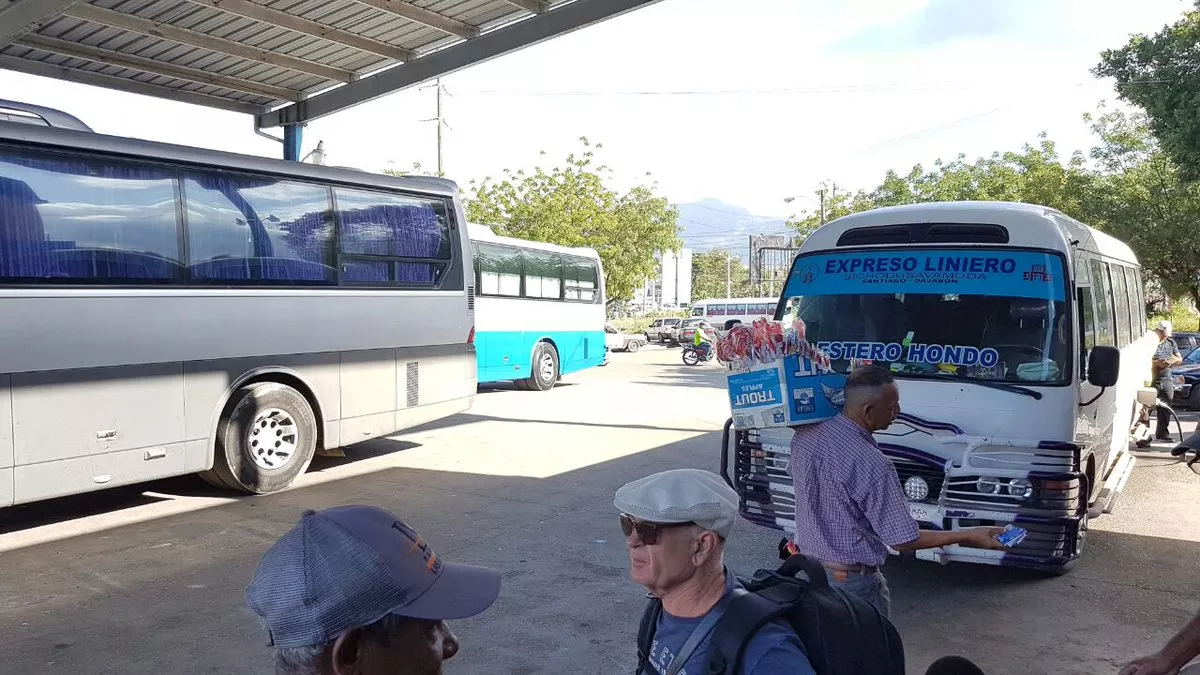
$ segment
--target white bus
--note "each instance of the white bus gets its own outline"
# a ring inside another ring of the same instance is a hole
[[[761,298],[737,298],[704,300],[694,303],[689,314],[693,318],[704,317],[711,324],[726,331],[733,326],[742,323],[750,323],[761,317],[771,317],[775,315],[778,298],[759,297]]]
[[[1083,553],[1089,518],[1110,510],[1133,466],[1128,434],[1134,420],[1137,393],[1147,379],[1156,339],[1147,331],[1139,265],[1130,247],[1053,209],[1025,204],[960,202],[886,208],[844,217],[823,226],[805,240],[787,281],[778,319],[803,318],[809,339],[831,356],[836,371],[845,372],[859,362],[888,367],[899,381],[902,414],[890,428],[875,435],[884,453],[892,459],[910,504],[910,513],[924,528],[947,529],[1015,523],[1030,532],[1024,543],[1002,552],[955,547],[918,552],[920,558],[942,562],[961,561],[1062,572]],[[756,452],[751,440],[761,440],[775,462],[742,461],[743,514],[759,523],[790,529],[792,487],[783,466],[791,434],[766,430],[739,436],[738,457]],[[838,390],[822,392],[836,404]]]
[[[562,376],[603,364],[606,350],[604,272],[597,251],[587,248],[572,248],[496,235],[488,226],[470,224],[478,291],[475,299],[478,382],[514,381],[521,390],[550,390]]]
[[[214,485],[258,494],[286,488],[317,454],[467,410],[475,393],[470,253],[457,188],[450,180],[408,179],[100,135],[79,130],[0,121],[0,450],[0,506],[196,472]]]

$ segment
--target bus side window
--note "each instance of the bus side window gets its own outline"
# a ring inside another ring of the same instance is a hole
[[[1124,267],[1130,310],[1131,331],[1133,340],[1139,339],[1146,333],[1144,307],[1141,303],[1138,280],[1136,270],[1131,267]]]
[[[524,258],[524,288],[525,297],[543,299],[562,300],[563,260],[558,254],[525,250],[523,254]]]
[[[478,245],[477,260],[480,272],[478,293],[482,295],[517,297],[521,295],[522,264],[520,251],[507,247],[482,243]]]
[[[1113,321],[1113,310],[1111,290],[1107,267],[1104,263],[1098,260],[1091,260],[1092,299],[1094,304],[1096,332],[1096,345],[1116,346]]]
[[[589,302],[598,302],[598,275],[596,266],[593,260],[582,258],[566,257],[565,262],[565,291],[564,296],[566,300]]]
[[[1118,341],[1116,346],[1123,348],[1132,342],[1130,328],[1131,324],[1130,310],[1126,285],[1125,277],[1121,266],[1109,263],[1109,267],[1112,283],[1112,291],[1114,299],[1114,322]]]

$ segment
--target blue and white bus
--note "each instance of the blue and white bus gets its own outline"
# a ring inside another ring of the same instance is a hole
[[[1055,573],[1065,571],[1084,552],[1089,519],[1111,510],[1135,464],[1128,440],[1156,342],[1146,325],[1140,265],[1128,245],[1048,207],[998,202],[955,202],[884,208],[839,218],[807,237],[792,267],[776,317],[806,322],[808,339],[827,353],[837,374],[865,361],[890,370],[899,383],[901,412],[890,428],[874,433],[881,450],[893,462],[914,518],[922,528],[946,530],[1014,523],[1030,532],[1024,542],[1004,552],[954,546],[917,552],[918,559],[1024,567]],[[786,468],[792,430],[785,428],[739,432],[735,470],[745,518],[791,532],[795,496]],[[830,388],[817,392],[836,406],[841,390]]]
[[[551,389],[561,376],[603,364],[605,353],[605,301],[602,264],[595,249],[574,248],[499,236],[486,226],[470,224],[468,232],[472,242],[477,283],[475,309],[478,383],[514,381],[520,389],[545,391]]]

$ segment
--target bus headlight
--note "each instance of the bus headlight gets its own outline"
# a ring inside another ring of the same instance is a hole
[[[929,485],[924,479],[918,476],[911,476],[903,483],[903,489],[906,496],[909,500],[916,501],[924,501],[929,495]]]
[[[1026,499],[1032,496],[1033,492],[1033,487],[1032,482],[1026,479],[1013,479],[1008,482],[1007,491],[1010,496]]]
[[[985,476],[978,479],[976,484],[977,492],[984,494],[999,494],[1001,489],[1001,485],[998,478],[988,477]]]

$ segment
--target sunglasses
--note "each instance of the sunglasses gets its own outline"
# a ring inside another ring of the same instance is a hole
[[[627,514],[620,514],[620,521],[622,532],[627,537],[636,532],[640,541],[646,545],[653,545],[657,543],[661,531],[669,529],[693,525],[693,522],[671,523],[659,523],[641,520]]]

